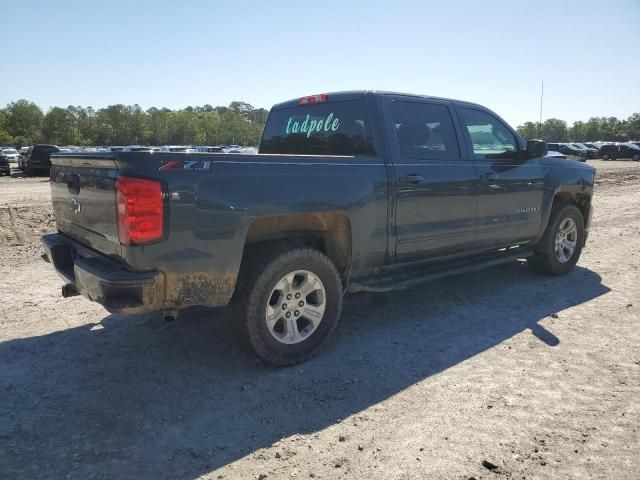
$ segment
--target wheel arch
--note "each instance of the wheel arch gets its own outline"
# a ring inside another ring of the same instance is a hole
[[[583,217],[585,225],[588,219],[591,207],[591,194],[583,192],[567,191],[557,191],[553,198],[551,209],[555,208],[558,204],[566,203],[575,205],[580,211]]]
[[[240,270],[245,270],[259,252],[282,252],[295,248],[313,248],[325,254],[335,264],[345,287],[350,275],[352,252],[352,242],[351,223],[349,218],[344,212],[315,212],[313,213],[298,213],[278,215],[254,219],[249,226],[246,237]]]

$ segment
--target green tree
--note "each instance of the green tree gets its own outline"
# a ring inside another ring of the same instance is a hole
[[[636,140],[640,141],[640,113],[633,113],[627,120],[627,134],[630,140]]]
[[[20,137],[25,139],[29,144],[41,140],[42,136],[41,128],[44,115],[41,109],[35,103],[22,99],[8,104],[5,111],[7,117],[6,124],[6,129],[8,133],[14,137]]]
[[[0,146],[3,145],[9,145],[13,143],[13,138],[9,133],[2,129],[0,129]]]
[[[582,142],[586,141],[585,128],[585,123],[581,121],[575,121],[569,131],[569,136],[572,141],[577,142]]]
[[[542,131],[541,135],[542,139],[548,142],[564,142],[568,140],[567,129],[567,125],[565,121],[558,119],[552,118],[544,121],[542,125]]]
[[[44,141],[48,143],[60,144],[65,145],[73,143],[73,132],[71,122],[65,109],[58,107],[52,107],[44,117],[42,124],[42,129]]]
[[[518,126],[516,130],[520,136],[527,140],[539,138],[540,136],[540,123],[526,122],[522,125]]]
[[[4,110],[0,109],[0,145],[8,145],[12,143],[13,139],[11,135],[5,130],[5,128],[7,121],[7,117]]]

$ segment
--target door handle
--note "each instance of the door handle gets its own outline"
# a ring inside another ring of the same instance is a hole
[[[403,183],[407,183],[416,184],[424,182],[424,177],[420,175],[416,174],[409,174],[407,175],[401,176],[399,177],[399,181]]]
[[[495,181],[499,178],[498,174],[494,173],[484,173],[486,174],[482,174],[480,178],[485,181]]]

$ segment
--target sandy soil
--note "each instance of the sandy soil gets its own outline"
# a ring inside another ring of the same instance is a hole
[[[0,474],[0,478],[220,478],[512,479],[640,479],[640,165],[630,162],[590,162],[599,166],[593,230],[577,270],[563,278],[536,276],[519,262],[386,295],[353,295],[346,300],[343,318],[332,342],[318,358],[295,368],[273,369],[263,366],[236,336],[225,311],[192,310],[177,322],[165,323],[158,314],[130,317],[113,316],[81,297],[63,299],[59,294],[61,283],[51,266],[39,260],[38,234],[54,228],[44,179],[0,178]]]

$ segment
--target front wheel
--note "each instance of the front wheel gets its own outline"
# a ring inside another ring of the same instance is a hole
[[[637,153],[633,155],[632,160],[635,161],[640,161],[640,154]]]
[[[336,268],[329,258],[320,252],[312,249],[297,249],[275,256],[263,263],[247,284],[246,307],[246,328],[252,347],[261,359],[270,364],[278,366],[293,365],[304,361],[314,356],[323,346],[336,328],[341,313],[343,294],[342,283]]]
[[[610,159],[610,155],[608,154],[603,154],[602,156],[602,160],[606,161]]]
[[[536,248],[536,253],[527,259],[528,263],[535,271],[553,275],[563,275],[569,273],[575,266],[579,258],[585,241],[584,221],[581,211],[573,204],[558,204],[553,207],[545,233]]]

